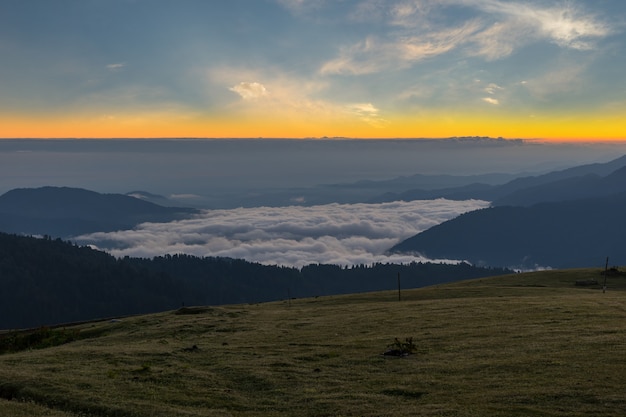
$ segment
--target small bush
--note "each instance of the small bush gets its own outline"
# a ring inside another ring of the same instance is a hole
[[[41,349],[61,345],[79,339],[79,330],[69,330],[63,329],[55,330],[48,327],[40,327],[38,329],[26,332],[10,332],[0,337],[0,354],[11,353],[31,349]]]
[[[413,341],[413,337],[405,338],[405,341],[401,341],[397,338],[395,338],[393,343],[387,346],[387,349],[384,353],[384,355],[391,356],[406,356],[416,352],[417,348]]]

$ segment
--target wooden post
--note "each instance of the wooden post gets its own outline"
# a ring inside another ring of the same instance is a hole
[[[607,257],[606,260],[605,267],[605,271],[603,287],[603,293],[607,292],[606,291],[606,286],[608,271],[608,265],[609,257]]]
[[[398,293],[398,301],[401,301],[401,284],[400,277],[400,273],[399,271],[397,275]]]

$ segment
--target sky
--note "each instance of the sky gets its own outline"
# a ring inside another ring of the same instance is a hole
[[[458,136],[592,140],[626,139],[626,76],[626,2],[620,0],[112,0],[2,0],[0,10],[0,138],[188,137],[235,138],[275,137],[430,138]]]

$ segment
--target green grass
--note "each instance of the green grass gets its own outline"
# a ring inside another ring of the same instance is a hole
[[[603,280],[598,269],[530,273],[463,282],[402,292],[402,302],[398,302],[396,292],[372,293],[248,305],[223,306],[126,318],[118,322],[86,323],[67,329],[92,336],[56,346],[0,355],[0,416],[169,416],[593,416],[626,416],[626,281],[626,277],[608,277],[608,290],[574,286],[576,280],[592,279]],[[388,357],[381,355],[396,340],[412,339],[416,352],[406,357]]]

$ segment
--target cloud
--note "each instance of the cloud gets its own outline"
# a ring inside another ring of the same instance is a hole
[[[485,92],[492,95],[499,91],[499,90],[503,90],[503,87],[500,86],[494,83],[490,83],[485,89]]]
[[[318,9],[324,5],[328,0],[276,0],[277,3],[286,8],[295,14],[302,14],[312,10]]]
[[[106,65],[106,67],[109,71],[114,72],[116,72],[120,71],[126,67],[126,63],[112,63],[114,64],[110,64]]]
[[[500,101],[498,98],[494,97],[493,96],[505,89],[504,88],[494,83],[490,83],[484,88],[484,92],[485,92],[491,96],[482,98],[483,101],[492,105],[500,105]]]
[[[570,2],[550,7],[540,7],[529,3],[519,2],[505,2],[498,0],[460,0],[464,4],[475,7],[485,12],[502,15],[516,22],[539,30],[537,34],[562,47],[584,50],[592,48],[592,39],[606,37],[611,33],[612,29],[608,23],[602,21]]]
[[[255,105],[267,109],[277,106],[284,108],[309,108],[316,107],[315,100],[310,98],[328,86],[328,82],[301,77],[296,77],[291,74],[286,74],[278,68],[252,69],[226,66],[209,69],[208,80],[211,85],[211,91],[216,86],[222,87],[231,85],[228,89],[244,99],[241,103],[247,108]],[[263,79],[263,83],[257,82],[242,82],[238,80],[245,79]]]
[[[375,115],[380,111],[376,108],[370,103],[361,103],[357,104],[353,104],[348,107],[358,114]]]
[[[443,54],[454,49],[480,28],[477,22],[471,21],[458,28],[452,28],[422,35],[403,37],[391,40],[380,40],[374,37],[369,37],[364,41],[341,50],[338,57],[323,64],[320,70],[320,74],[352,74],[359,75],[379,72],[384,70],[405,68],[416,62]]]
[[[172,194],[168,197],[171,199],[180,200],[195,200],[202,199],[203,197],[199,195],[195,194],[191,194],[187,193],[188,194]]]
[[[363,121],[377,128],[384,127],[388,122],[379,116],[379,109],[378,109],[370,103],[359,103],[346,106],[348,110],[356,115]]]
[[[499,100],[492,97],[486,97],[482,99],[482,100],[490,104],[495,105],[500,105]]]
[[[320,74],[348,74],[359,75],[376,73],[387,70],[407,68],[423,60],[461,49],[461,53],[468,56],[478,56],[490,61],[504,58],[512,54],[521,47],[535,42],[546,41],[567,49],[588,50],[593,48],[595,40],[608,36],[613,30],[609,24],[572,3],[548,6],[542,6],[537,3],[521,2],[507,2],[499,0],[421,0],[386,2],[371,0],[358,6],[352,16],[360,20],[379,19],[391,27],[398,27],[402,30],[390,30],[383,34],[371,35],[357,43],[340,47],[338,56],[324,63],[320,69]],[[453,14],[449,9],[454,7],[466,9],[461,19],[449,19]]]
[[[522,81],[521,85],[527,89],[534,97],[541,99],[546,99],[551,96],[568,93],[579,90],[583,87],[584,83],[582,81],[584,72],[588,66],[584,63],[563,63],[551,69],[542,75],[532,79]]]
[[[478,32],[468,41],[471,42],[467,50],[468,54],[474,56],[480,56],[489,61],[501,59],[510,55],[519,47],[528,43],[530,38],[535,36],[534,30],[526,25],[521,24],[517,22],[507,21],[509,22],[498,22]]]
[[[81,244],[89,244],[106,250],[116,256],[151,257],[166,254],[184,253],[199,256],[218,256],[240,258],[255,262],[301,267],[313,263],[326,263],[344,265],[369,264],[376,262],[393,262],[397,263],[424,260],[413,256],[384,254],[390,247],[402,240],[464,212],[486,207],[488,202],[474,200],[454,201],[440,199],[425,201],[397,202],[378,204],[333,204],[313,207],[245,208],[207,211],[193,219],[167,223],[145,223],[133,230],[85,235],[74,239]]]
[[[250,79],[263,79],[263,84],[256,82],[240,82],[228,89],[238,94],[243,99],[231,105],[231,110],[242,112],[247,115],[259,115],[266,118],[280,115],[282,120],[286,123],[296,120],[319,127],[320,123],[336,123],[342,125],[349,121],[360,121],[377,128],[385,126],[387,121],[380,117],[380,110],[371,103],[347,103],[334,99],[328,99],[329,81],[325,79],[300,77],[285,73],[275,68],[253,70],[227,67],[212,69],[208,75],[209,81],[214,85],[232,85],[234,77],[246,77]]]
[[[267,95],[267,91],[264,85],[260,83],[256,82],[240,82],[240,83],[228,89],[238,94],[245,100],[252,100],[257,99],[263,97]]]
[[[366,0],[359,2],[349,17],[353,20],[361,22],[386,20],[387,23],[393,26],[404,27],[427,27],[431,25],[431,14],[442,5],[441,0],[404,0],[395,2],[387,0]]]

